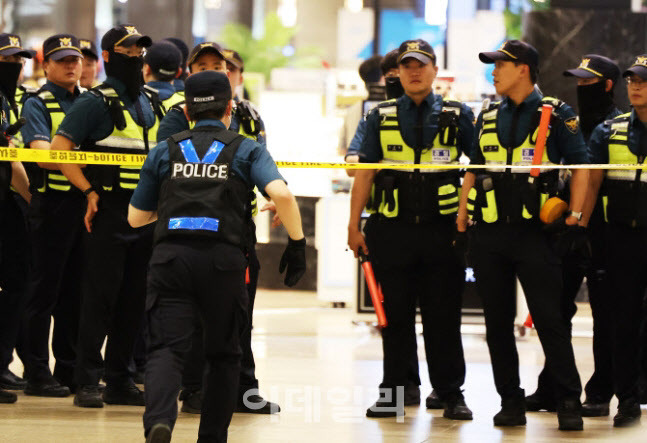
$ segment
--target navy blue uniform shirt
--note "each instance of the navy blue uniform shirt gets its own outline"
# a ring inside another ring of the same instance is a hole
[[[188,121],[184,113],[176,108],[171,108],[164,117],[161,122],[157,134],[157,141],[158,143],[167,139],[171,136],[180,132],[190,129]],[[257,142],[264,146],[266,145],[265,128],[263,120],[259,115],[261,131],[257,137]],[[239,123],[234,114],[229,129],[234,132],[238,132],[239,128]]]
[[[157,90],[159,95],[159,99],[163,101],[171,97],[176,91],[172,83],[170,82],[154,81],[150,81],[146,85]]]
[[[250,187],[255,186],[265,194],[264,189],[271,182],[275,180],[283,180],[271,156],[265,147],[250,139],[245,138],[240,145],[232,162],[232,170],[247,183]],[[146,211],[153,211],[157,209],[160,188],[163,181],[170,173],[168,144],[166,140],[159,143],[155,148],[150,151],[140,172],[140,179],[129,204],[138,209]],[[196,127],[203,126],[213,126],[225,128],[224,124],[217,120],[202,120],[196,123]]]
[[[569,106],[564,103],[554,110],[560,119],[554,119],[546,145],[546,153],[552,163],[561,164],[563,159],[565,164],[583,164],[588,163],[587,148],[577,121],[577,115]],[[529,135],[533,121],[537,122],[536,118],[543,96],[535,89],[524,101],[517,106],[512,100],[506,97],[500,103],[497,115],[497,128],[499,140],[503,146],[507,148],[520,146]],[[470,164],[481,164],[485,163],[479,144],[479,138],[475,138],[470,158]],[[483,124],[481,112],[476,123],[476,133],[480,134]],[[516,131],[512,135],[512,127],[516,127]]]
[[[350,143],[347,151],[346,156],[353,155],[358,155],[359,152],[364,139],[366,135],[367,125],[366,118],[363,117],[359,122],[357,128],[353,137]]]
[[[22,115],[26,120],[25,125],[21,128],[21,132],[25,146],[28,147],[32,141],[42,141],[51,142],[51,137],[52,123],[50,114],[46,107],[45,103],[37,96],[31,96],[25,102],[22,109]],[[49,81],[41,89],[51,92],[64,112],[66,114],[80,93],[77,87],[72,94],[66,89]]]
[[[383,159],[383,154],[380,141],[380,117],[378,109],[374,109],[366,116],[366,134],[359,150],[360,162],[369,163],[376,163]],[[408,146],[413,147],[418,145],[418,107],[412,99],[405,94],[397,99],[396,104],[398,108],[398,119],[402,138]],[[443,100],[441,96],[430,93],[420,104],[423,126],[423,147],[432,144],[438,132],[438,118],[442,110]],[[472,145],[474,136],[473,119],[473,114],[470,108],[465,105],[461,105],[461,110],[458,122],[458,135],[457,148],[459,158],[462,152],[469,153]]]
[[[184,91],[185,87],[185,83],[184,80],[180,79],[174,79],[173,84],[173,86],[176,92]]]
[[[608,142],[611,135],[611,129],[610,120],[607,120],[596,127],[591,136],[589,143],[589,155],[591,164],[609,164],[609,159]],[[635,111],[631,111],[628,135],[628,146],[630,151],[637,156],[647,154],[647,153],[641,153],[641,139],[647,136],[645,126],[636,115]]]
[[[96,95],[91,91],[86,91],[77,98],[72,106],[68,111],[63,121],[57,130],[57,134],[61,135],[78,145],[87,140],[96,141],[106,138],[113,132],[114,126],[108,107],[103,98]],[[120,81],[112,77],[107,77],[105,83],[115,89],[134,121],[140,125],[150,128],[154,125],[156,117],[149,100],[144,93],[140,93],[139,100],[144,118],[144,125],[139,121],[133,102],[127,97],[125,85]]]

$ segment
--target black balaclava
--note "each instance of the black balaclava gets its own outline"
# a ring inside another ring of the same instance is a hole
[[[135,56],[131,57],[124,54],[114,52],[114,50],[109,50],[109,62],[104,63],[106,74],[119,80],[126,86],[126,92],[128,96],[132,101],[136,101],[140,92],[140,88],[144,85],[142,70],[144,61],[142,56]]]
[[[386,77],[385,79],[386,89],[386,93],[387,99],[396,99],[404,95],[404,90],[399,77],[395,76],[393,77]]]
[[[13,109],[15,106],[15,98],[14,98],[17,87],[18,80],[22,69],[22,64],[13,62],[0,62],[0,91],[10,103]]]
[[[584,137],[587,141],[596,126],[604,121],[614,106],[612,91],[606,92],[606,80],[604,80],[588,85],[577,86],[577,94],[580,123]]]

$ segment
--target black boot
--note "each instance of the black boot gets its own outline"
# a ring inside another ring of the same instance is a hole
[[[194,414],[201,414],[202,398],[202,391],[190,391],[184,390],[180,393],[179,400],[182,400],[181,412],[189,413]]]
[[[14,374],[8,369],[7,369],[0,374],[0,389],[11,390],[23,390],[26,385],[26,381]]]
[[[629,427],[640,424],[641,412],[640,405],[638,401],[632,398],[619,402],[618,411],[614,418],[614,427]]]
[[[404,405],[406,406],[419,405],[421,400],[420,395],[420,391],[419,386],[414,384],[410,384],[405,387],[404,396]]]
[[[435,390],[432,390],[432,391],[426,399],[426,408],[429,409],[444,409],[444,405],[443,403],[437,394]]]
[[[78,387],[74,400],[74,405],[81,407],[88,408],[103,408],[104,404],[100,391],[98,386],[94,385],[83,385]]]
[[[171,442],[171,437],[172,433],[170,428],[167,424],[161,423],[157,423],[152,426],[146,437],[146,443],[167,443]]]
[[[472,412],[467,406],[465,402],[463,394],[459,392],[454,394],[447,395],[445,399],[445,406],[444,410],[443,417],[450,419],[457,420],[472,420],[473,418]]]
[[[609,408],[609,401],[604,401],[597,398],[590,398],[588,397],[582,405],[582,417],[599,417],[608,416],[610,411]]]
[[[263,397],[257,394],[251,394],[253,395],[241,396],[236,407],[235,412],[259,414],[274,414],[280,412],[280,406],[277,404],[264,399]]]
[[[103,393],[103,401],[108,404],[138,406],[145,406],[144,395],[142,391],[133,383],[127,383],[129,384],[115,386],[111,385],[106,385],[105,391]]]
[[[1,389],[0,390],[0,404],[4,404],[15,403],[17,400],[17,395],[11,392]]]
[[[555,412],[557,408],[556,402],[553,398],[543,394],[538,391],[533,394],[525,397],[526,410],[530,412],[536,412],[544,410],[548,412]]]
[[[381,388],[380,397],[372,406],[367,409],[366,416],[370,418],[378,418],[402,416],[405,415],[403,398],[398,403],[398,396],[394,387],[393,389],[387,388]]]
[[[558,429],[562,431],[578,431],[583,430],[582,409],[582,405],[578,397],[574,399],[564,399],[560,401],[557,407],[557,415],[559,424]]]
[[[502,408],[494,417],[493,421],[495,426],[520,426],[526,424],[525,410],[526,412],[523,389],[518,394],[510,397],[502,398],[501,404]]]

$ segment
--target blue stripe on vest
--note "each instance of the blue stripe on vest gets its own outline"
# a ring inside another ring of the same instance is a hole
[[[202,160],[200,160],[191,139],[185,139],[178,144],[186,161],[189,163],[193,163],[214,164],[225,145],[221,142],[215,140],[210,147]]]
[[[169,219],[168,229],[173,230],[179,229],[192,230],[204,230],[218,232],[219,228],[219,219],[207,217],[178,217]]]

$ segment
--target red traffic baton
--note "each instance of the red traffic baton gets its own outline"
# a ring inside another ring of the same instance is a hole
[[[538,129],[537,139],[535,145],[532,166],[541,165],[548,135],[553,108],[553,106],[548,104],[543,104]],[[534,178],[538,177],[540,173],[540,168],[532,168],[529,175]]]
[[[533,326],[533,322],[530,312],[527,316],[526,320],[523,325],[524,327],[528,328],[532,328]]]
[[[378,321],[378,327],[383,328],[388,325],[383,305],[383,296],[381,288],[376,281],[371,263],[361,248],[359,251],[359,260],[363,269],[368,288]]]

